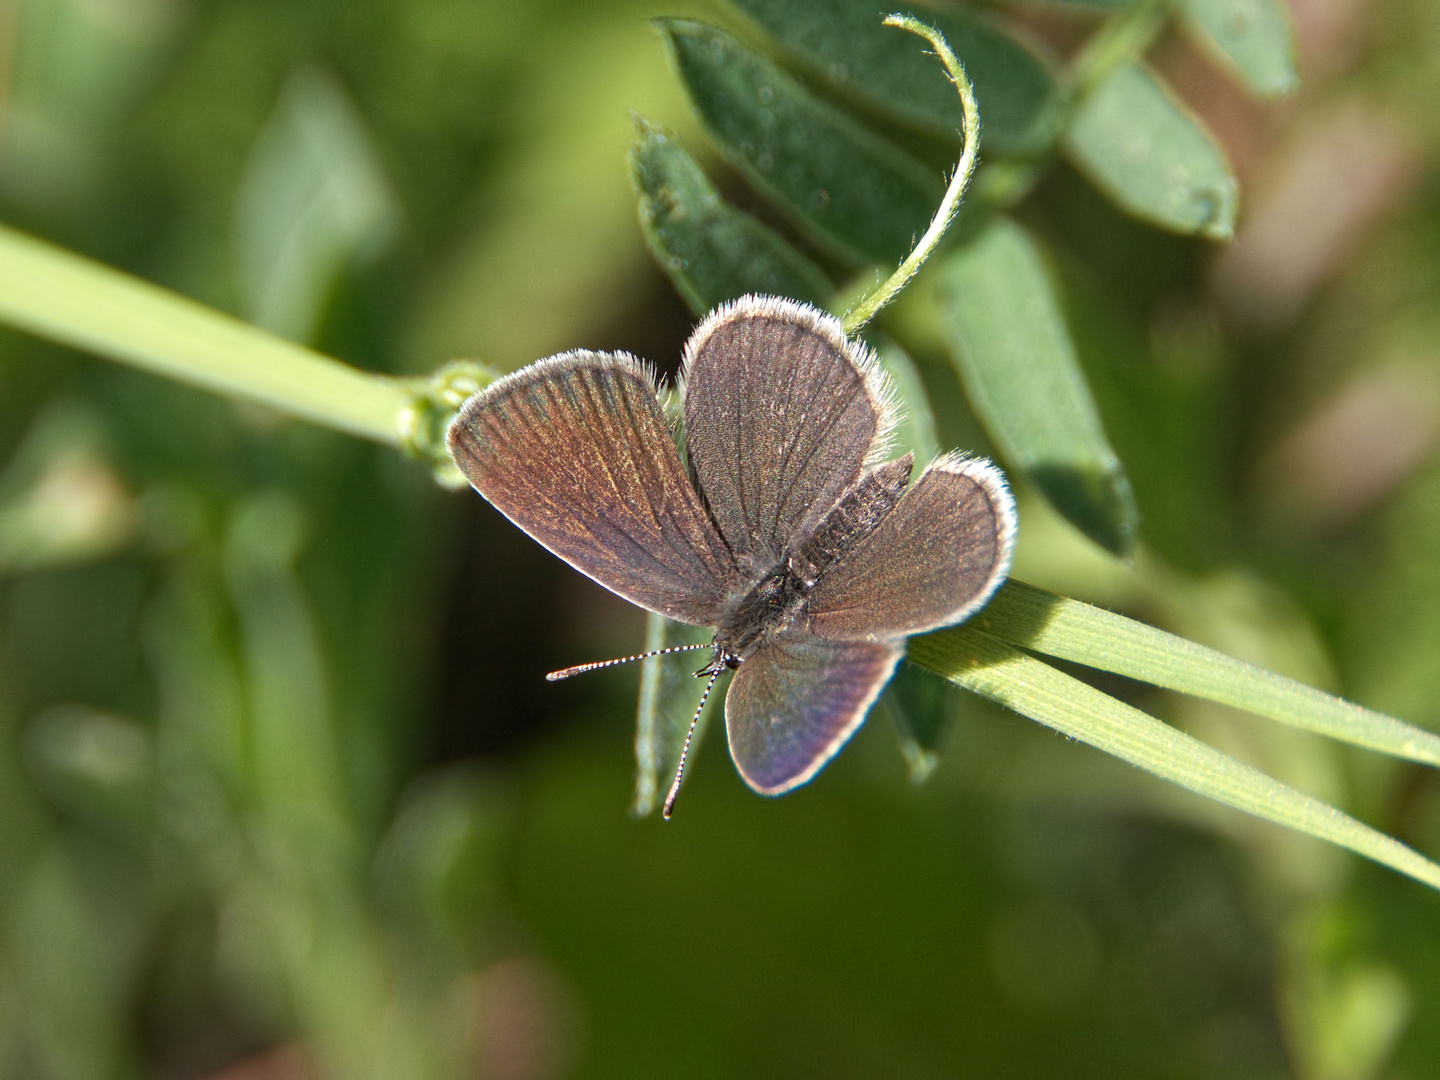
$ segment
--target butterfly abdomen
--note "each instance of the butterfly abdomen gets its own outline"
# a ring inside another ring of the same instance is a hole
[[[792,573],[804,584],[807,592],[856,543],[871,532],[898,503],[906,488],[913,466],[913,454],[908,455],[878,467],[863,475],[811,532],[797,543],[788,557],[788,565]]]

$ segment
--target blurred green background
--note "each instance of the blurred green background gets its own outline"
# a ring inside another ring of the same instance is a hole
[[[548,686],[544,671],[639,648],[642,616],[549,556],[472,495],[443,493],[415,461],[0,330],[0,1072],[17,1078],[738,1076],[1408,1078],[1440,1076],[1440,899],[1412,881],[1194,798],[958,692],[935,773],[915,786],[883,709],[812,787],[772,802],[745,790],[716,739],[703,748],[674,823],[631,819],[634,669]],[[508,369],[568,347],[626,348],[673,372],[692,315],[645,251],[625,163],[634,110],[678,134],[737,203],[764,214],[763,201],[711,156],[649,15],[725,16],[709,4],[621,0],[12,0],[0,6],[0,218],[374,371],[420,374],[458,356]],[[1065,163],[1047,169],[1022,212],[1052,249],[1083,365],[1138,500],[1145,543],[1132,566],[1103,553],[1023,488],[1018,577],[1122,611],[1421,725],[1440,727],[1440,13],[1433,0],[1293,0],[1302,90],[1259,106],[1180,34],[1162,35],[1149,58],[1214,132],[1241,180],[1242,220],[1234,247],[1169,235],[1124,217]],[[1440,787],[1434,774],[1109,678],[1102,687],[1439,856]],[[986,449],[939,344],[911,337],[944,444]],[[1059,4],[1009,12],[1054,55],[1071,53],[1103,13]]]

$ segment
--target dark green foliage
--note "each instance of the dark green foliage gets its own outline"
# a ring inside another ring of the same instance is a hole
[[[955,7],[947,11],[906,5],[878,6],[871,0],[840,0],[814,4],[801,0],[727,0],[762,28],[792,56],[839,88],[937,136],[948,137],[964,129],[963,115],[954,89],[942,69],[924,56],[924,43],[899,29],[882,26],[879,14],[911,14],[940,31],[963,62],[974,86],[983,119],[986,150],[1004,155],[1042,152],[1052,138],[1058,118],[1058,91],[1054,77],[1038,53],[973,8]]]
[[[787,240],[752,216],[725,204],[694,160],[669,134],[643,120],[636,120],[641,134],[630,153],[631,178],[639,201],[640,221],[652,254],[664,266],[694,312],[700,315],[726,301],[751,293],[783,296],[824,307],[833,289],[825,273],[797,251]]]
[[[837,258],[856,266],[870,261],[898,262],[909,252],[915,238],[924,231],[944,190],[940,177],[898,148],[806,90],[800,83],[723,31],[688,20],[663,20],[659,23],[671,46],[679,74],[718,148],[754,185],[777,203],[805,233]]]

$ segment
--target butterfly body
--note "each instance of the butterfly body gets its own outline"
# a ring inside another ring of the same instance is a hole
[[[830,568],[881,522],[900,500],[913,467],[913,455],[907,455],[865,474],[814,529],[783,555],[782,559],[722,613],[713,644],[714,656],[708,674],[718,663],[733,669],[762,645],[806,622],[808,596]]]
[[[715,627],[711,663],[698,674],[735,671],[725,702],[730,754],[748,784],[763,794],[780,794],[810,780],[856,730],[899,662],[907,635],[960,621],[984,603],[1007,571],[1015,524],[1013,502],[998,470],[984,460],[950,456],[935,461],[911,484],[912,457],[884,461],[894,414],[878,363],[864,345],[846,339],[836,320],[812,308],[776,298],[746,297],[707,316],[687,344],[681,392],[688,469],[682,462],[649,370],[628,356],[578,352],[543,360],[497,382],[466,402],[447,433],[452,455],[478,492],[532,537],[600,584],[641,606],[680,621]]]

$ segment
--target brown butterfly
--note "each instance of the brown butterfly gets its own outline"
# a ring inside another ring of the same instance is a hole
[[[756,792],[776,796],[809,781],[856,731],[898,664],[909,635],[961,622],[985,603],[1007,574],[1016,528],[1015,507],[1000,471],[988,460],[949,455],[936,460],[911,484],[912,455],[885,461],[896,414],[882,369],[866,345],[846,339],[838,320],[802,303],[749,295],[707,315],[686,344],[680,392],[684,462],[649,368],[628,355],[575,351],[542,360],[496,382],[467,401],[447,431],[454,461],[481,495],[539,543],[603,586],[643,608],[686,623],[715,627],[711,661],[698,675],[735,671],[724,705],[730,753],[742,777]],[[680,782],[679,771],[665,807],[667,818]]]

